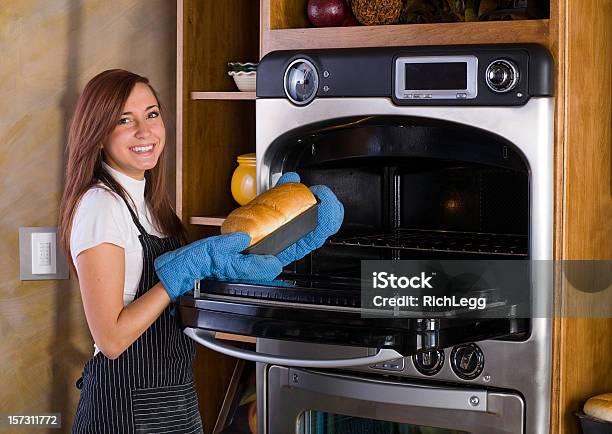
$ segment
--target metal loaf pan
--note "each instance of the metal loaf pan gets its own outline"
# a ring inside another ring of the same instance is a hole
[[[318,207],[320,202],[317,198],[317,203],[291,220],[287,222],[255,244],[241,252],[247,254],[276,255],[296,242],[315,229],[318,219]]]
[[[584,412],[577,412],[576,415],[579,419],[581,424],[583,434],[608,434],[612,433],[612,422],[609,422],[586,415]]]

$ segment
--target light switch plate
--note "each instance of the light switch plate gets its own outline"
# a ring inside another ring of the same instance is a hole
[[[20,260],[20,280],[57,280],[69,278],[68,267],[65,255],[60,251],[58,243],[57,231],[57,227],[20,227],[19,232]]]
[[[32,274],[40,275],[43,274],[56,274],[56,232],[35,232],[31,234],[31,260]]]

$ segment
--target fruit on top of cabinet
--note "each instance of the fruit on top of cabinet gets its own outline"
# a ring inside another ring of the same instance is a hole
[[[309,0],[307,8],[308,18],[313,25],[317,27],[335,27],[342,26],[346,19],[350,17],[350,11],[348,6],[344,0]]]

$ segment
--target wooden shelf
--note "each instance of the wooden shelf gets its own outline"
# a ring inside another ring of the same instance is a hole
[[[256,338],[251,336],[238,335],[234,334],[220,332],[216,332],[215,334],[215,338],[218,339],[236,341],[250,343],[256,343]]]
[[[195,225],[216,226],[220,226],[224,223],[225,217],[191,217],[190,219],[190,223]]]
[[[421,24],[339,27],[317,28],[265,29],[262,34],[262,56],[271,51],[289,49],[349,48],[356,47],[444,45],[504,43],[538,43],[549,48],[549,19],[531,20]]]
[[[191,100],[255,100],[256,96],[256,92],[243,92],[239,91],[223,92],[207,92],[195,91],[190,93]]]

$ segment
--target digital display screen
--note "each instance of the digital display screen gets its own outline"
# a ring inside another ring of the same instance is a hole
[[[446,62],[442,63],[405,63],[405,90],[463,90],[467,89],[467,62]]]

